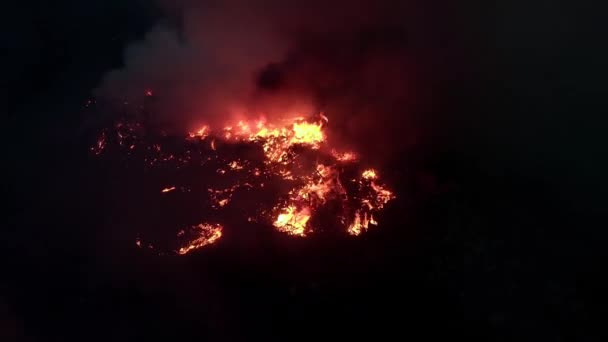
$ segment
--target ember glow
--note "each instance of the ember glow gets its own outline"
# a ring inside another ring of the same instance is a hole
[[[194,232],[195,237],[184,246],[180,248],[177,252],[181,255],[187,254],[192,251],[213,243],[220,239],[222,235],[222,231],[223,227],[218,224],[214,224],[202,223],[197,225],[190,228],[190,230]],[[185,231],[181,230],[178,234],[178,236],[185,236]]]
[[[384,206],[395,197],[391,190],[379,180],[379,172],[374,169],[362,169],[358,163],[359,155],[351,151],[337,151],[327,146],[327,128],[329,120],[323,113],[308,118],[296,116],[280,122],[268,122],[264,119],[236,122],[217,129],[204,125],[186,135],[180,142],[169,144],[165,135],[152,133],[139,124],[125,122],[115,125],[114,130],[104,130],[91,151],[96,155],[112,155],[116,152],[142,162],[143,169],[178,170],[191,170],[190,174],[200,174],[200,179],[166,179],[166,183],[179,184],[180,192],[191,188],[190,183],[203,183],[202,199],[209,206],[201,208],[201,221],[223,222],[220,217],[242,218],[244,222],[266,223],[278,231],[295,236],[303,237],[329,230],[339,230],[351,235],[359,235],[378,224],[376,220]],[[221,238],[224,224],[200,223],[178,232],[177,238],[184,241],[176,252],[181,255],[215,242]],[[177,187],[172,185],[161,190],[170,199]]]

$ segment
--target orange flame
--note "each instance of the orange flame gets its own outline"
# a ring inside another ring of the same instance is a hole
[[[278,228],[279,231],[285,232],[291,235],[305,236],[307,223],[311,216],[309,208],[303,208],[298,210],[295,206],[291,205],[285,208],[281,214],[279,214],[275,222],[274,221],[274,226]]]
[[[347,230],[348,233],[355,236],[360,235],[363,231],[368,229],[370,225],[377,225],[378,223],[370,213],[369,218],[366,211],[362,216],[357,210],[353,221]]]
[[[332,150],[332,156],[337,160],[341,162],[347,162],[356,161],[357,159],[357,155],[353,152],[345,152],[341,153],[335,150]]]
[[[377,172],[373,169],[367,169],[369,170],[365,170],[362,174],[362,177],[365,179],[376,179],[377,177]]]
[[[319,148],[320,144],[325,140],[325,136],[322,130],[324,120],[317,122],[309,122],[297,117],[292,120],[291,126],[277,127],[262,120],[252,123],[240,121],[235,125],[237,129],[232,126],[228,126],[224,127],[224,138],[228,140],[233,139],[255,141],[263,140],[263,148],[269,162],[281,163],[285,162],[288,150],[295,145],[306,145],[315,149]],[[251,129],[255,126],[255,130]]]

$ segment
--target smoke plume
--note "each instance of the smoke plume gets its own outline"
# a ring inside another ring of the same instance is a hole
[[[147,104],[153,123],[183,131],[205,124],[216,126],[245,117],[251,119],[263,115],[270,119],[298,114],[305,115],[323,111],[330,119],[331,138],[337,144],[356,145],[381,159],[384,154],[398,152],[414,143],[417,135],[414,118],[418,99],[415,55],[409,46],[407,6],[399,2],[381,1],[372,2],[354,1],[308,1],[302,2],[229,0],[225,1],[165,1],[160,4],[166,9],[168,20],[152,29],[144,39],[129,46],[125,54],[124,67],[107,74],[97,91],[97,97],[135,104],[143,104],[145,91],[151,90],[155,96]]]

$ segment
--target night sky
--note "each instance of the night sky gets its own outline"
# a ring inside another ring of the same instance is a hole
[[[305,92],[319,97],[326,108],[350,108],[362,98],[378,113],[372,124],[366,111],[334,116],[338,124],[360,123],[379,129],[368,135],[354,127],[342,135],[381,166],[399,197],[387,207],[380,227],[356,239],[332,236],[294,239],[258,225],[234,228],[218,243],[186,256],[161,256],[135,247],[132,233],[140,229],[124,225],[152,210],[137,192],[117,196],[118,190],[139,180],[137,170],[120,170],[97,161],[88,150],[101,129],[111,121],[113,107],[84,108],[90,98],[107,95],[108,72],[123,69],[128,82],[140,83],[128,66],[138,65],[137,52],[125,53],[131,45],[144,41],[157,26],[169,27],[189,38],[182,14],[195,12],[193,1],[177,1],[182,7],[141,0],[25,1],[2,5],[2,183],[3,203],[0,290],[0,341],[137,341],[147,339],[216,341],[369,338],[375,340],[458,339],[494,341],[605,341],[606,289],[604,270],[607,202],[606,89],[608,50],[605,43],[604,11],[584,1],[473,1],[463,4],[446,1],[410,1],[403,15],[383,12],[362,30],[319,24],[343,9],[311,0],[310,9],[287,21],[313,26],[320,31],[300,35],[284,59],[271,61],[250,79],[260,97]],[[391,88],[379,98],[362,85],[375,78],[375,58],[391,68],[376,87]],[[269,8],[279,2],[268,0],[268,18],[282,17],[283,10]],[[337,81],[333,87],[316,84],[317,74]],[[154,48],[142,63],[155,60]],[[345,78],[356,86],[344,91]],[[218,72],[212,80],[227,78]]]

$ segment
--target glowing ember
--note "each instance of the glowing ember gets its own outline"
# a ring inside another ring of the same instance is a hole
[[[229,167],[234,170],[240,170],[244,168],[238,161],[233,161],[229,164],[228,165]]]
[[[217,132],[208,126],[203,126],[176,144],[174,138],[169,145],[163,136],[145,132],[142,126],[136,123],[118,123],[114,130],[105,130],[91,151],[99,156],[111,146],[116,146],[133,158],[139,156],[144,162],[145,167],[166,170],[189,169],[189,174],[202,176],[194,182],[202,182],[203,199],[208,207],[202,209],[202,214],[237,219],[242,215],[243,222],[265,222],[275,227],[278,231],[291,235],[304,237],[326,229],[338,229],[351,235],[360,235],[369,229],[370,225],[378,225],[377,214],[396,195],[379,181],[379,172],[374,169],[362,169],[357,162],[359,157],[353,152],[340,152],[327,147],[325,127],[329,121],[324,114],[309,118],[296,117],[278,124],[270,123],[263,119],[255,121],[241,121],[227,125]],[[203,223],[178,232],[178,238],[183,242],[177,253],[184,254],[212,243],[221,237],[223,227],[219,224]],[[176,190],[175,186],[163,188],[160,193],[166,193]],[[184,183],[190,180],[180,178],[180,182]],[[192,189],[187,185],[181,189]]]
[[[221,238],[223,229],[221,225],[215,224],[202,223],[198,225],[190,228],[197,231],[198,235],[195,239],[189,242],[186,246],[182,247],[178,250],[178,254],[183,255],[188,253],[192,251],[213,243]],[[185,235],[183,234],[178,234],[179,235]]]
[[[106,144],[106,136],[105,132],[102,132],[96,143],[92,148],[91,146],[91,151],[95,153],[97,155],[101,154],[105,148]]]

